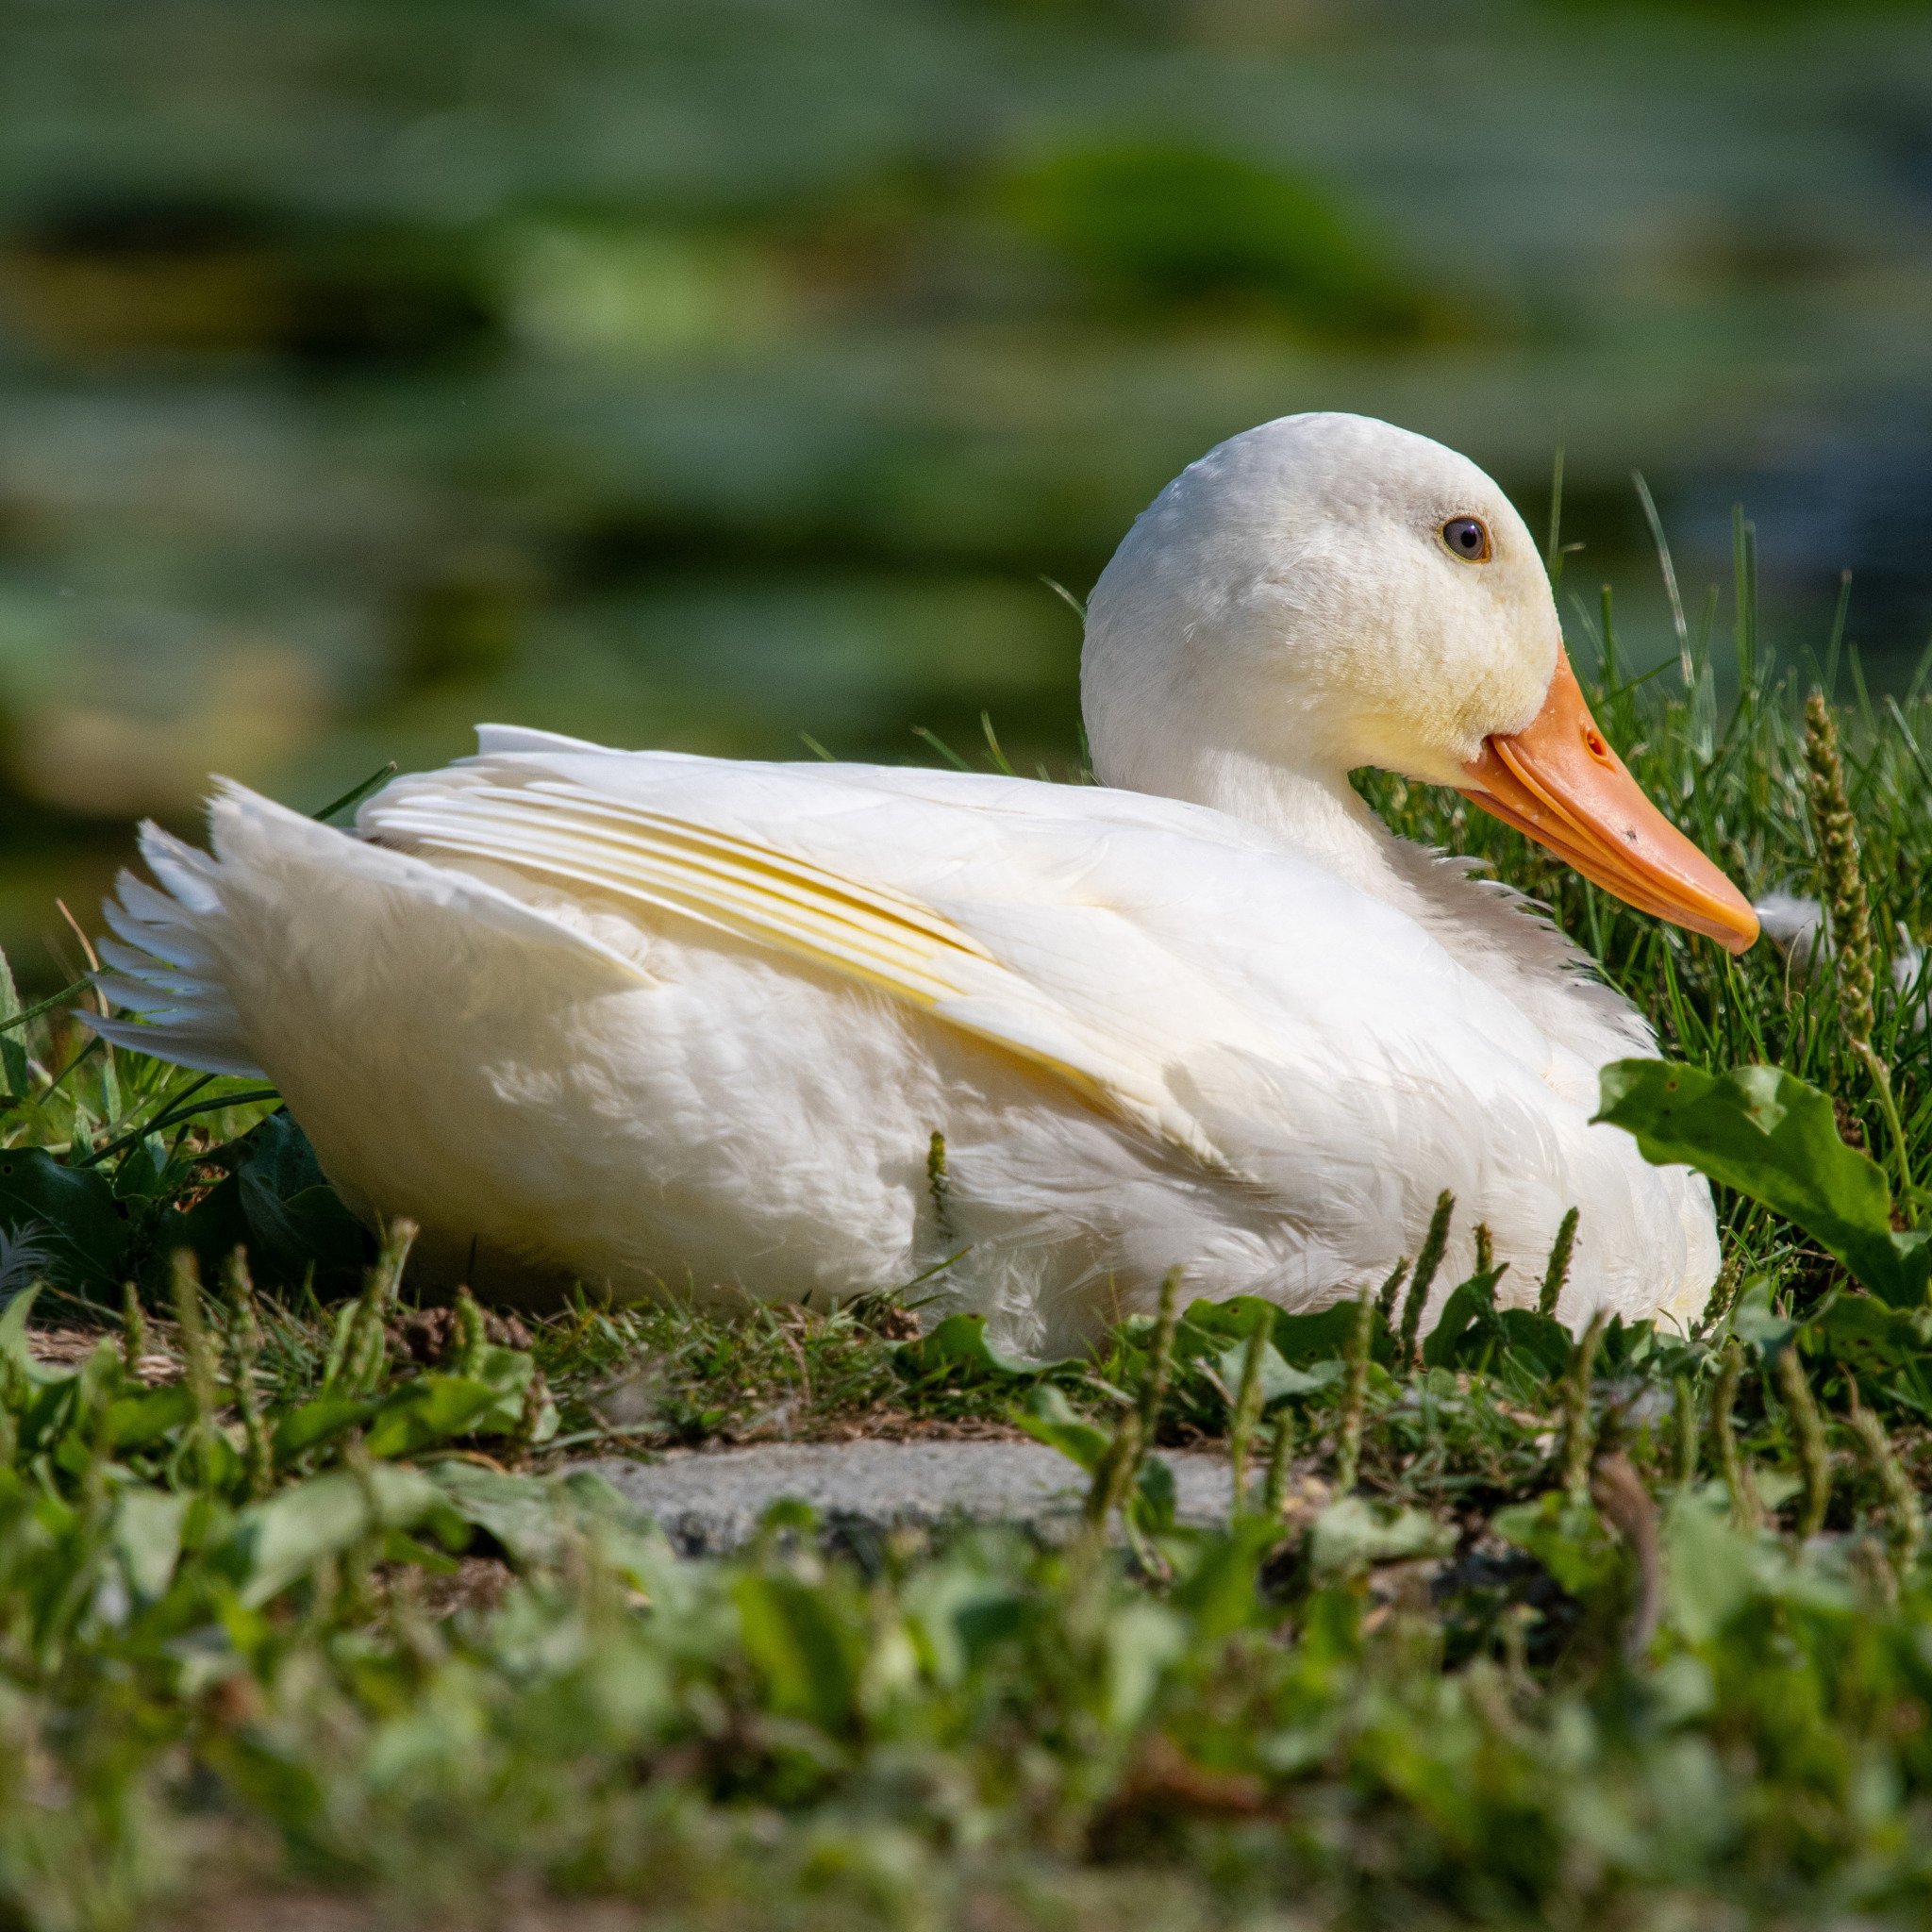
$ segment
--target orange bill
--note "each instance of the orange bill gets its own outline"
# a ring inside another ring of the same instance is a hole
[[[1640,909],[1711,938],[1733,953],[1743,953],[1758,937],[1758,920],[1746,900],[1725,875],[1653,806],[1597,729],[1567,657],[1559,647],[1555,674],[1541,710],[1523,732],[1486,739],[1481,755],[1463,768],[1471,783],[1459,789],[1477,806],[1547,847],[1588,879]]]

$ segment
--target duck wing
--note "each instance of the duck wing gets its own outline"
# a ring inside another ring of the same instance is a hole
[[[1229,1064],[1279,1067],[1286,1048],[1325,1035],[1330,1050],[1357,1051],[1401,1017],[1454,1014],[1477,1048],[1541,1066],[1549,1042],[1511,1007],[1460,969],[1412,922],[1223,813],[1144,795],[972,774],[859,766],[769,764],[608,751],[543,734],[489,729],[478,758],[395,781],[360,811],[363,836],[423,859],[506,867],[524,877],[696,923],[806,961],[921,1009],[1058,1077],[1089,1103],[1132,1122],[1224,1177],[1242,1176],[1244,1131],[1210,1130],[1201,1097],[1206,1065],[1216,1064],[1213,1111],[1224,1114]]]

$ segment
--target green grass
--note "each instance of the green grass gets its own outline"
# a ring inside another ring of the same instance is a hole
[[[56,1011],[1,1032],[10,1100],[0,1119],[0,1223],[34,1224],[8,1279],[47,1284],[0,1325],[0,1923],[42,1928],[285,1924],[905,1928],[1924,1924],[1932,1899],[1932,1588],[1917,1496],[1932,1479],[1932,1313],[1865,1297],[1804,1233],[1740,1195],[1723,1195],[1726,1274],[1708,1325],[1690,1339],[1615,1325],[1583,1342],[1468,1283],[1418,1364],[1401,1347],[1404,1305],[1295,1319],[1249,1301],[1126,1323],[1089,1359],[1035,1370],[1001,1360],[965,1316],[916,1335],[905,1316],[938,1282],[841,1309],[577,1307],[524,1333],[462,1307],[433,1334],[322,1184],[304,1142],[260,1091],[86,1044]],[[1630,683],[1611,637],[1597,714],[1641,780],[1749,891],[1816,885],[1797,699],[1835,675],[1879,951],[1876,1030],[1915,1175],[1932,1168],[1928,1038],[1889,973],[1898,926],[1924,938],[1931,704],[1870,704],[1848,657],[1781,682],[1756,654],[1740,531],[1740,703],[1721,717],[1700,625],[1686,623],[1684,664]],[[999,1426],[1054,1442],[1090,1490],[1089,1524],[1057,1544],[983,1530],[835,1556],[791,1507],[731,1559],[687,1562],[568,1457],[760,1440]],[[1652,1017],[1670,1054],[1712,1069],[1773,1060],[1836,1097],[1846,1130],[1887,1151],[1872,1073],[1847,1043],[1832,966],[1795,975],[1767,944],[1740,962],[1621,908],[1456,800],[1372,775],[1364,787],[1400,830],[1476,854],[1549,904]],[[1176,1527],[1159,1450],[1231,1440],[1253,1480],[1225,1532]]]

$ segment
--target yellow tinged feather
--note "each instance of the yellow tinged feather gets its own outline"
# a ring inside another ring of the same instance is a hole
[[[936,1015],[1069,1084],[1093,1106],[1128,1118],[1225,1173],[1224,1159],[1158,1080],[1123,1063],[1036,987],[940,913],[903,895],[852,881],[773,848],[552,781],[523,788],[468,787],[436,797],[418,796],[378,808],[374,816],[383,835],[404,834],[421,849],[475,857],[666,910],[823,967]],[[1070,1058],[1033,1035],[1065,1032],[1080,1058]]]

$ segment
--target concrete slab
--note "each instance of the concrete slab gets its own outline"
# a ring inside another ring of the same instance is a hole
[[[655,1465],[608,1458],[572,1465],[594,1470],[654,1519],[677,1549],[690,1556],[722,1554],[750,1540],[764,1510],[780,1499],[799,1499],[820,1511],[828,1529],[848,1540],[864,1540],[899,1527],[932,1529],[958,1523],[1010,1523],[1050,1535],[1066,1533],[1076,1524],[1087,1487],[1083,1474],[1065,1457],[1039,1443],[1011,1441],[864,1441],[841,1443],[765,1444],[716,1452],[675,1452]],[[1178,1521],[1203,1526],[1226,1522],[1231,1497],[1230,1468],[1223,1457],[1204,1453],[1162,1452],[1175,1475]]]

